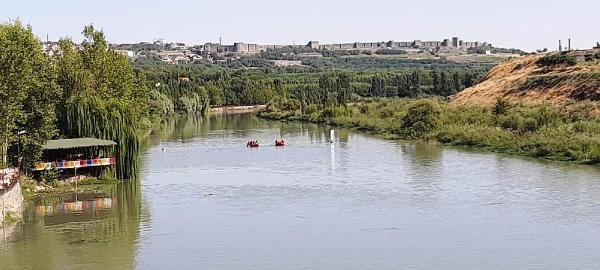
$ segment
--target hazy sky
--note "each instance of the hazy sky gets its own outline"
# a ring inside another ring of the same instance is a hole
[[[224,44],[239,41],[264,44],[304,44],[311,40],[317,40],[323,43],[363,41],[439,40],[455,36],[468,41],[488,41],[499,47],[514,47],[530,50],[541,48],[556,49],[559,37],[566,41],[570,36],[574,48],[591,48],[600,38],[600,0],[499,0],[493,1],[471,0],[457,0],[451,1],[433,0],[393,1],[389,0],[369,1],[347,0],[343,1],[305,0],[300,1],[262,0],[239,1],[235,0],[163,0],[153,1],[131,0],[110,0],[18,1],[2,0],[0,7],[0,21],[18,18],[23,22],[31,24],[36,34],[43,38],[47,33],[52,41],[66,35],[80,41],[83,25],[91,23],[104,30],[110,42],[121,43],[151,41],[156,37],[193,44],[218,41],[218,36],[222,35]]]

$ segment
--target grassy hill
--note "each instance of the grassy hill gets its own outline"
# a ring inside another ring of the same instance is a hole
[[[465,90],[451,97],[451,103],[457,105],[480,105],[489,106],[493,105],[499,100],[503,100],[528,104],[550,103],[564,108],[585,107],[593,116],[600,116],[600,50],[576,51],[530,56],[507,61],[493,68],[484,78],[480,84]]]

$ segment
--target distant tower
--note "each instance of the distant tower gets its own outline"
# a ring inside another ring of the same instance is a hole
[[[219,45],[222,46],[222,36],[220,33],[219,38]]]
[[[559,38],[559,52],[562,52],[562,42]]]
[[[455,47],[460,47],[460,39],[457,37],[453,37],[452,40],[452,46]]]
[[[568,51],[571,51],[571,40],[569,37],[568,42]]]

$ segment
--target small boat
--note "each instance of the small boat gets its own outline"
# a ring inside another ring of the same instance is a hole
[[[248,141],[246,146],[248,147],[255,148],[259,147],[259,145],[258,141],[250,141],[249,143]]]
[[[287,145],[284,140],[276,140],[274,144],[276,145],[274,146],[285,146]]]

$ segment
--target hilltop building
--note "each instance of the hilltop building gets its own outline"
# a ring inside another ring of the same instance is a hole
[[[135,52],[130,50],[121,50],[115,49],[114,51],[120,54],[129,58],[133,58],[135,56]]]

